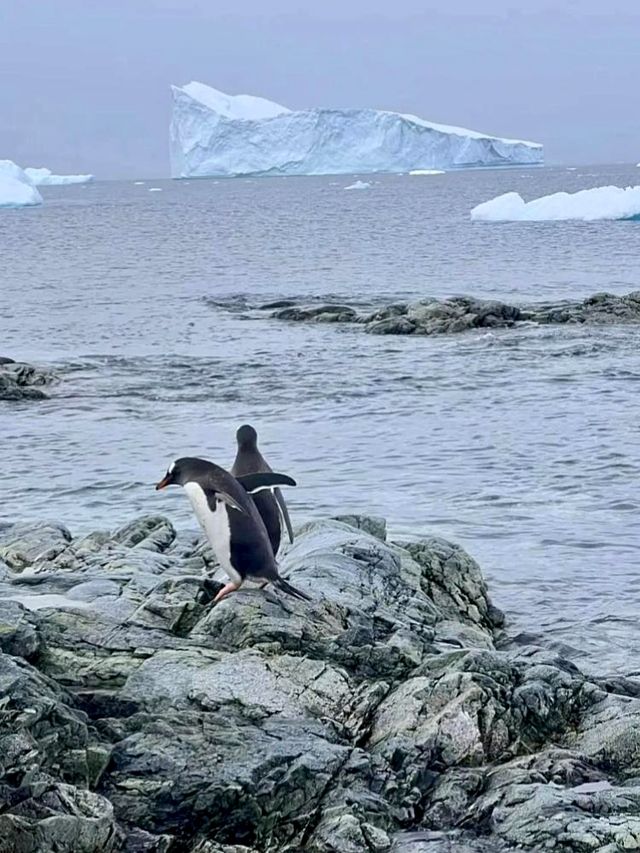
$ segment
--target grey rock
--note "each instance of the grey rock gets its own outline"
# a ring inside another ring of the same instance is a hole
[[[504,642],[504,617],[492,604],[478,564],[461,548],[437,538],[399,544],[387,541],[383,519],[353,515],[305,524],[282,558],[281,573],[312,596],[312,602],[297,601],[271,588],[246,587],[214,606],[211,601],[221,582],[211,553],[194,534],[177,534],[166,518],[141,517],[113,532],[99,531],[76,539],[59,524],[12,525],[0,529],[0,553],[7,564],[0,574],[0,853],[6,850],[129,853],[453,853],[494,853],[513,849],[611,853],[640,847],[640,690],[633,677],[587,678],[572,663],[539,646]],[[422,318],[443,315],[437,302],[421,303]]]
[[[67,548],[72,538],[70,532],[62,524],[46,523],[38,523],[16,524],[0,531],[0,557],[13,571],[21,571],[37,562],[43,562],[57,556]]]
[[[347,323],[356,321],[357,317],[357,311],[349,306],[328,304],[319,306],[305,307],[296,306],[290,307],[286,307],[275,311],[272,315],[275,319],[303,322]]]
[[[95,853],[114,849],[116,826],[111,803],[86,789],[97,780],[96,767],[97,755],[108,756],[108,751],[92,736],[85,714],[73,709],[73,699],[53,681],[43,676],[19,658],[0,653],[0,824],[0,851],[7,853],[20,850],[47,853],[74,852]]]
[[[381,541],[385,542],[387,538],[386,519],[376,516],[350,515],[340,515],[334,517],[334,520],[365,531]]]
[[[293,305],[274,312],[273,317],[292,321],[313,322],[360,323],[368,333],[380,335],[431,335],[452,334],[475,329],[509,328],[519,323],[530,322],[541,324],[640,324],[640,290],[621,296],[605,293],[596,294],[581,302],[541,303],[526,305],[513,305],[496,300],[484,300],[469,296],[457,296],[446,299],[429,298],[410,304],[393,304],[363,314],[352,306],[324,306],[304,307]]]
[[[22,363],[18,363],[10,359],[2,358],[0,362],[0,400],[46,399],[46,395],[39,386],[47,385],[54,381],[56,377],[53,372]]]
[[[417,324],[402,316],[379,320],[374,321],[366,325],[366,331],[372,334],[383,335],[411,335],[417,330]]]
[[[40,649],[41,645],[41,639],[38,629],[37,617],[17,602],[9,600],[0,600],[0,651],[29,660],[33,658]]]

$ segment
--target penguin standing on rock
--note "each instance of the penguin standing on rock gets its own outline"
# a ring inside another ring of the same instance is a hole
[[[262,491],[254,496],[254,501],[267,530],[274,554],[277,555],[281,540],[283,522],[287,529],[290,542],[294,541],[293,531],[286,503],[279,488],[275,488],[273,492],[266,490]],[[230,472],[236,477],[257,473],[271,473],[272,469],[266,461],[258,448],[258,438],[256,430],[250,425],[246,424],[238,429],[236,434],[237,444],[237,454]]]
[[[305,600],[311,600],[307,594],[297,589],[280,576],[268,532],[251,495],[282,485],[296,486],[295,481],[288,476],[271,472],[252,473],[235,477],[219,466],[199,458],[185,457],[172,462],[165,476],[156,484],[156,491],[171,485],[181,485],[188,495],[196,516],[217,558],[231,581],[214,597],[216,602],[239,588],[246,579],[273,584],[294,597]]]

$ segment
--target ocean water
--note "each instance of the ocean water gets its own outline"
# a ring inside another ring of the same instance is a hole
[[[496,604],[506,610],[510,632],[538,637],[592,672],[633,671],[640,648],[640,402],[640,327],[526,328],[430,338],[374,337],[352,326],[285,324],[254,313],[253,306],[286,296],[368,303],[465,293],[520,302],[581,298],[603,289],[621,294],[640,287],[640,222],[472,224],[469,209],[501,192],[516,190],[527,199],[560,190],[638,183],[639,170],[621,166],[462,172],[430,177],[378,176],[369,190],[344,192],[357,177],[115,182],[43,190],[43,208],[0,213],[1,294],[0,354],[49,366],[62,377],[45,403],[1,403],[3,522],[53,517],[77,533],[114,527],[141,513],[164,513],[179,526],[194,526],[188,503],[179,489],[156,494],[153,484],[177,455],[196,454],[231,464],[236,426],[248,420],[258,428],[264,453],[274,468],[294,476],[300,485],[287,493],[294,520],[353,511],[385,515],[392,537],[440,535],[460,543],[480,562]]]

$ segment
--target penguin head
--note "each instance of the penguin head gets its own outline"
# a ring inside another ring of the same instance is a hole
[[[162,489],[170,485],[183,485],[188,482],[197,478],[197,464],[203,461],[189,457],[185,457],[176,460],[170,464],[166,474],[155,486],[156,490]]]
[[[258,438],[256,430],[251,425],[245,424],[238,429],[236,435],[238,446],[247,449],[255,449],[257,446],[257,442]]]

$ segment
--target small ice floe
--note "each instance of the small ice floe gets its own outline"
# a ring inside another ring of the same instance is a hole
[[[577,167],[567,167],[567,171],[576,171],[577,169]]]
[[[136,181],[135,180],[134,185],[144,185],[145,183],[145,181]]]
[[[415,169],[417,170],[412,170],[407,173],[411,176],[424,176],[441,175],[446,173],[441,170],[425,169]]]
[[[162,188],[156,187],[152,187],[147,190],[150,192],[161,192],[162,190]]]
[[[344,187],[343,189],[348,190],[362,190],[371,188],[372,185],[371,182],[367,182],[358,180],[352,184]]]
[[[604,186],[580,191],[575,193],[559,192],[527,202],[516,192],[510,192],[478,205],[471,210],[471,219],[477,221],[499,222],[512,221],[554,221],[577,220],[587,221],[604,220],[640,220],[640,186],[623,188],[612,186]]]

